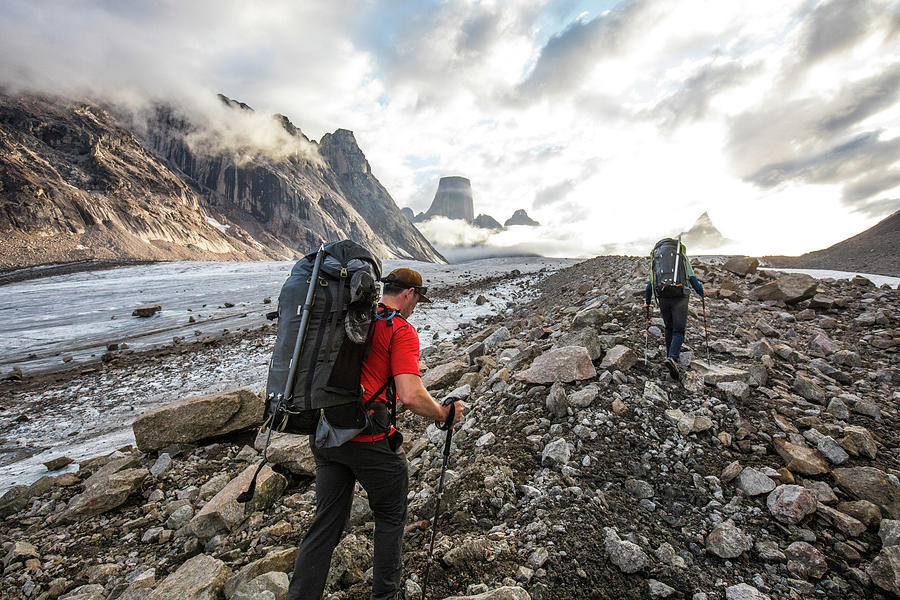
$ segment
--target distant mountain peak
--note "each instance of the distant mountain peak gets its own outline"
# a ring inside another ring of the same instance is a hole
[[[224,104],[232,108],[244,110],[251,112],[255,112],[253,108],[246,104],[242,102],[232,99],[220,93],[216,95]]]
[[[480,214],[473,220],[473,225],[480,228],[484,229],[497,230],[502,229],[502,225],[495,219],[491,216],[486,214]]]
[[[459,176],[440,177],[438,188],[431,205],[426,214],[426,218],[441,216],[456,220],[464,220],[471,223],[475,217],[471,182],[467,178]]]
[[[530,218],[524,209],[518,209],[513,214],[503,225],[507,227],[515,225],[534,226],[540,226],[540,223]]]
[[[725,237],[724,237],[714,224],[708,212],[704,211],[687,231],[681,233],[682,241],[688,249],[689,252],[698,250],[707,251],[714,251],[733,242]]]

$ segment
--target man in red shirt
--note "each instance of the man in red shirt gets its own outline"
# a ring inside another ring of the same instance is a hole
[[[287,596],[287,600],[318,600],[322,598],[333,551],[349,517],[355,482],[359,481],[366,491],[375,522],[372,600],[394,599],[402,582],[401,543],[407,516],[407,497],[408,489],[407,460],[400,444],[402,437],[391,423],[385,432],[361,434],[341,446],[321,449],[310,443],[316,462],[316,517],[299,549]],[[392,377],[398,402],[415,414],[444,423],[450,415],[450,406],[442,406],[434,400],[422,384],[419,368],[419,340],[416,330],[408,321],[418,302],[430,302],[420,274],[412,269],[401,268],[393,270],[383,281],[385,286],[369,353],[362,366],[362,380],[366,399],[377,390],[376,402],[387,403],[386,385]],[[463,411],[460,402],[455,402],[454,424],[459,421]],[[383,404],[376,413],[385,414]]]

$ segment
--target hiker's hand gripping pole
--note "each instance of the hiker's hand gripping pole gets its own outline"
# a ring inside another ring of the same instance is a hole
[[[456,414],[456,408],[454,399],[444,399],[443,406],[449,406],[448,415],[444,422],[436,425],[442,430],[447,430],[443,454],[442,466],[437,494],[435,513],[432,522],[432,528],[426,565],[422,583],[422,600],[425,600],[430,567],[433,561],[433,549],[436,533],[436,529],[440,508],[446,471],[449,458],[453,431],[453,426]]]

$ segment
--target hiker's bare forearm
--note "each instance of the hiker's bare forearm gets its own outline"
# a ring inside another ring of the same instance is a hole
[[[443,420],[447,414],[447,409],[436,402],[423,385],[419,376],[411,374],[395,375],[398,400],[414,414],[437,421]]]

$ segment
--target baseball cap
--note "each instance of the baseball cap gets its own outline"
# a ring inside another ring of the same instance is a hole
[[[384,283],[409,289],[410,288],[415,289],[419,297],[419,301],[427,303],[432,301],[426,297],[427,287],[423,285],[423,280],[421,275],[417,271],[407,268],[397,268],[392,271],[380,281]]]

